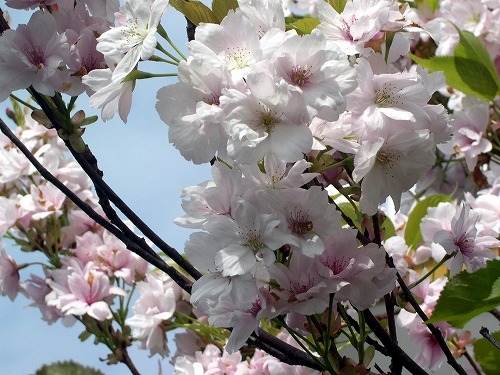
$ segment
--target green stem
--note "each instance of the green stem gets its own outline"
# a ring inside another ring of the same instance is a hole
[[[335,168],[342,166],[347,165],[354,160],[354,156],[350,156],[340,162],[336,163],[319,170],[313,172],[319,173],[322,173]]]
[[[158,62],[162,62],[176,66],[178,66],[178,62],[173,61],[165,59],[155,55],[152,55],[149,60],[152,61]]]
[[[427,274],[422,277],[417,281],[409,285],[408,286],[409,291],[410,290],[421,283],[422,282],[431,275],[442,265],[448,260],[452,258],[456,253],[456,252],[451,253],[453,254],[448,254],[444,256],[442,260],[433,267]]]
[[[36,110],[39,109],[26,102],[21,99],[15,95],[14,94],[10,94],[10,97],[18,102],[23,105],[31,109],[32,110]]]
[[[156,48],[170,58],[178,64],[176,64],[177,66],[180,61],[180,60],[170,53],[158,42],[157,43]]]
[[[157,30],[160,35],[161,36],[170,44],[182,59],[187,60],[187,59],[185,56],[177,47],[171,40],[165,30],[161,24],[159,24]]]

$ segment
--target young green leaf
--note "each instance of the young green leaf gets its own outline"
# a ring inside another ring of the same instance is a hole
[[[228,12],[237,8],[238,4],[237,0],[213,0],[212,3],[212,11],[215,16],[219,21],[219,24],[223,19],[223,18],[227,16]]]
[[[339,14],[344,10],[346,3],[347,5],[347,0],[327,0],[327,1]]]
[[[448,85],[469,95],[473,95],[483,100],[492,101],[499,92],[500,84],[497,72],[489,54],[483,44],[475,35],[470,32],[461,30],[455,26],[459,34],[460,40],[456,48],[453,56],[440,56],[427,59],[423,59],[411,54],[409,55],[415,62],[428,69],[432,72],[437,71],[443,71]]]
[[[219,21],[212,11],[205,5],[199,1],[170,0],[169,3],[173,7],[180,12],[194,24],[197,26],[200,22],[209,23],[214,23],[218,25]]]
[[[310,34],[311,34],[312,30],[318,26],[320,22],[318,18],[310,17],[306,17],[296,21],[291,24],[292,28],[296,30],[299,35]]]
[[[446,320],[453,326],[461,328],[470,320],[481,313],[486,312],[500,305],[500,260],[491,260],[486,263],[487,266],[473,273],[463,271],[449,281],[445,286],[440,296],[431,318],[428,322],[433,323]]]
[[[427,197],[417,203],[415,207],[411,212],[408,218],[405,230],[405,241],[409,248],[415,249],[418,245],[422,238],[420,228],[420,224],[423,218],[427,215],[427,211],[429,207],[436,207],[439,203],[444,202],[449,202],[451,198],[448,196],[441,194],[436,194]]]
[[[474,348],[474,356],[475,360],[479,363],[483,371],[487,375],[496,375],[500,374],[500,350],[496,347],[489,341],[485,338],[481,338],[476,341],[473,346]],[[500,342],[500,332],[495,332],[491,334],[496,340]]]

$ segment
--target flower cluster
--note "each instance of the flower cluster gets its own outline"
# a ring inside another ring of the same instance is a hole
[[[82,127],[94,121],[78,113],[71,117],[76,97],[86,91],[92,107],[100,109],[103,122],[118,114],[126,123],[136,79],[171,76],[138,71],[141,61],[149,60],[177,66],[177,81],[158,90],[156,108],[160,119],[168,125],[168,139],[184,158],[196,164],[211,163],[213,179],[182,190],[183,215],[174,222],[194,230],[184,248],[188,260],[201,274],[179,264],[195,281],[179,276],[190,297],[169,278],[149,266],[109,232],[86,217],[57,188],[44,180],[7,138],[0,137],[0,234],[14,241],[25,251],[44,253],[47,260],[39,274],[21,282],[19,270],[33,264],[18,264],[2,247],[0,257],[0,292],[12,300],[23,293],[51,324],[61,317],[66,325],[78,320],[99,340],[117,346],[110,361],[125,361],[121,351],[135,339],[152,355],[169,356],[165,332],[180,327],[193,330],[178,335],[174,360],[175,374],[318,373],[314,370],[286,365],[262,351],[243,346],[261,327],[276,335],[284,327],[292,334],[283,339],[305,349],[327,373],[369,373],[373,346],[366,348],[365,314],[385,294],[386,305],[400,303],[399,324],[408,329],[411,341],[422,348],[414,360],[434,372],[447,357],[445,339],[456,356],[466,355],[470,337],[444,321],[435,326],[444,340],[435,337],[414,311],[431,317],[449,278],[435,277],[440,265],[452,279],[462,272],[481,272],[498,258],[500,230],[500,159],[499,104],[494,100],[500,89],[495,69],[500,72],[499,0],[400,3],[393,0],[239,0],[229,5],[214,1],[212,10],[198,2],[172,2],[196,27],[185,58],[172,43],[160,22],[169,4],[168,0],[83,1],[7,0],[7,5],[21,10],[40,6],[28,23],[0,35],[0,102],[15,90],[28,88],[45,112],[34,110],[34,115],[45,127],[16,110],[10,114],[18,123],[17,135],[39,162],[90,207],[103,215],[89,178],[67,154],[61,138],[78,154],[86,150]],[[493,78],[492,93],[485,93],[460,65],[463,59]],[[336,340],[343,334],[358,352],[358,363],[339,355]],[[178,59],[157,41],[157,33],[176,50]],[[128,317],[128,307],[134,290],[140,293]],[[114,332],[107,324],[115,319],[120,328]],[[61,93],[73,97],[66,106]],[[440,61],[447,75],[437,71]],[[386,318],[394,320],[393,308]]]

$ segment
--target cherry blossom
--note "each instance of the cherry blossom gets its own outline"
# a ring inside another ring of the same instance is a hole
[[[153,55],[156,45],[156,30],[162,16],[168,6],[168,0],[155,0],[151,5],[146,1],[138,1],[126,0],[124,6],[121,10],[125,23],[109,30],[103,34],[98,39],[97,50],[105,55],[125,54],[114,70],[112,78],[113,82],[119,82],[131,72],[140,59],[147,60]]]
[[[489,249],[495,248],[500,246],[500,241],[490,236],[477,236],[477,229],[475,226],[478,219],[478,214],[470,210],[470,206],[463,204],[452,219],[450,231],[442,230],[435,233],[433,241],[439,244],[445,249],[446,253],[455,255],[450,266],[450,270],[453,275],[461,271],[463,264],[470,273],[486,266],[485,262],[488,259],[499,258],[496,254]]]
[[[126,323],[134,327],[133,337],[141,341],[141,348],[150,350],[151,355],[158,353],[163,357],[169,355],[163,323],[171,318],[175,310],[176,305],[175,300],[174,290],[168,287],[165,278],[159,278],[152,275],[148,274],[145,281],[137,283],[136,288],[142,294],[134,304],[133,309],[135,315],[127,319]]]
[[[20,282],[20,277],[18,268],[15,262],[12,257],[7,254],[2,245],[1,249],[0,260],[0,291],[3,296],[8,296],[11,301],[14,301],[17,295],[22,289]]]
[[[19,25],[16,30],[10,29],[5,31],[0,39],[0,101],[4,101],[9,96],[11,92],[20,89],[24,89],[32,85],[39,92],[46,95],[53,96],[60,87],[59,67],[65,65],[69,58],[69,49],[64,35],[59,35],[56,31],[56,24],[53,17],[49,12],[37,11],[33,15],[27,25]]]

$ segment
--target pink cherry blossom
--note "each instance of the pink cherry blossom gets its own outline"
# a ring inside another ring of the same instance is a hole
[[[0,262],[0,291],[3,296],[8,296],[11,301],[14,301],[18,293],[22,288],[20,284],[20,278],[19,271],[17,265],[12,257],[7,254],[1,245]]]
[[[98,40],[97,50],[105,55],[125,54],[114,70],[112,78],[113,82],[120,82],[128,74],[133,70],[140,59],[147,60],[153,55],[156,45],[156,38],[155,34],[160,20],[168,5],[168,0],[156,0],[151,4],[147,1],[126,0],[122,12],[126,21],[126,24],[111,29],[100,36]]]
[[[174,290],[168,286],[166,282],[167,278],[158,277],[152,274],[146,274],[146,281],[138,282],[136,288],[142,294],[134,304],[133,309],[135,315],[127,319],[126,323],[134,327],[133,337],[141,341],[141,349],[149,349],[151,355],[158,353],[163,357],[169,354],[168,346],[166,344],[166,336],[163,323],[171,318],[176,308]]]
[[[69,49],[64,35],[59,35],[56,31],[56,24],[53,17],[49,12],[37,11],[33,15],[27,25],[19,25],[17,30],[10,29],[5,31],[0,39],[0,102],[6,99],[11,92],[20,89],[25,89],[31,85],[40,93],[51,96],[55,95],[55,90],[60,89],[59,67],[65,65],[69,57]]]
[[[485,268],[487,259],[493,259],[499,257],[490,249],[500,247],[500,241],[490,236],[477,236],[477,229],[475,226],[478,219],[478,214],[470,210],[469,205],[465,204],[457,211],[452,220],[450,230],[441,230],[435,233],[433,240],[444,248],[447,254],[455,254],[450,267],[451,274],[454,275],[461,271],[464,264],[468,272],[473,272],[481,268]]]
[[[388,196],[391,196],[397,212],[400,206],[401,194],[409,189],[433,166],[435,159],[435,145],[427,130],[411,132],[397,133],[385,140],[380,138],[373,143],[367,141],[363,142],[355,158],[355,168],[353,172],[353,177],[356,182],[363,180],[361,187],[362,193],[360,203],[362,211],[372,216],[376,213],[378,205],[384,202]]]

